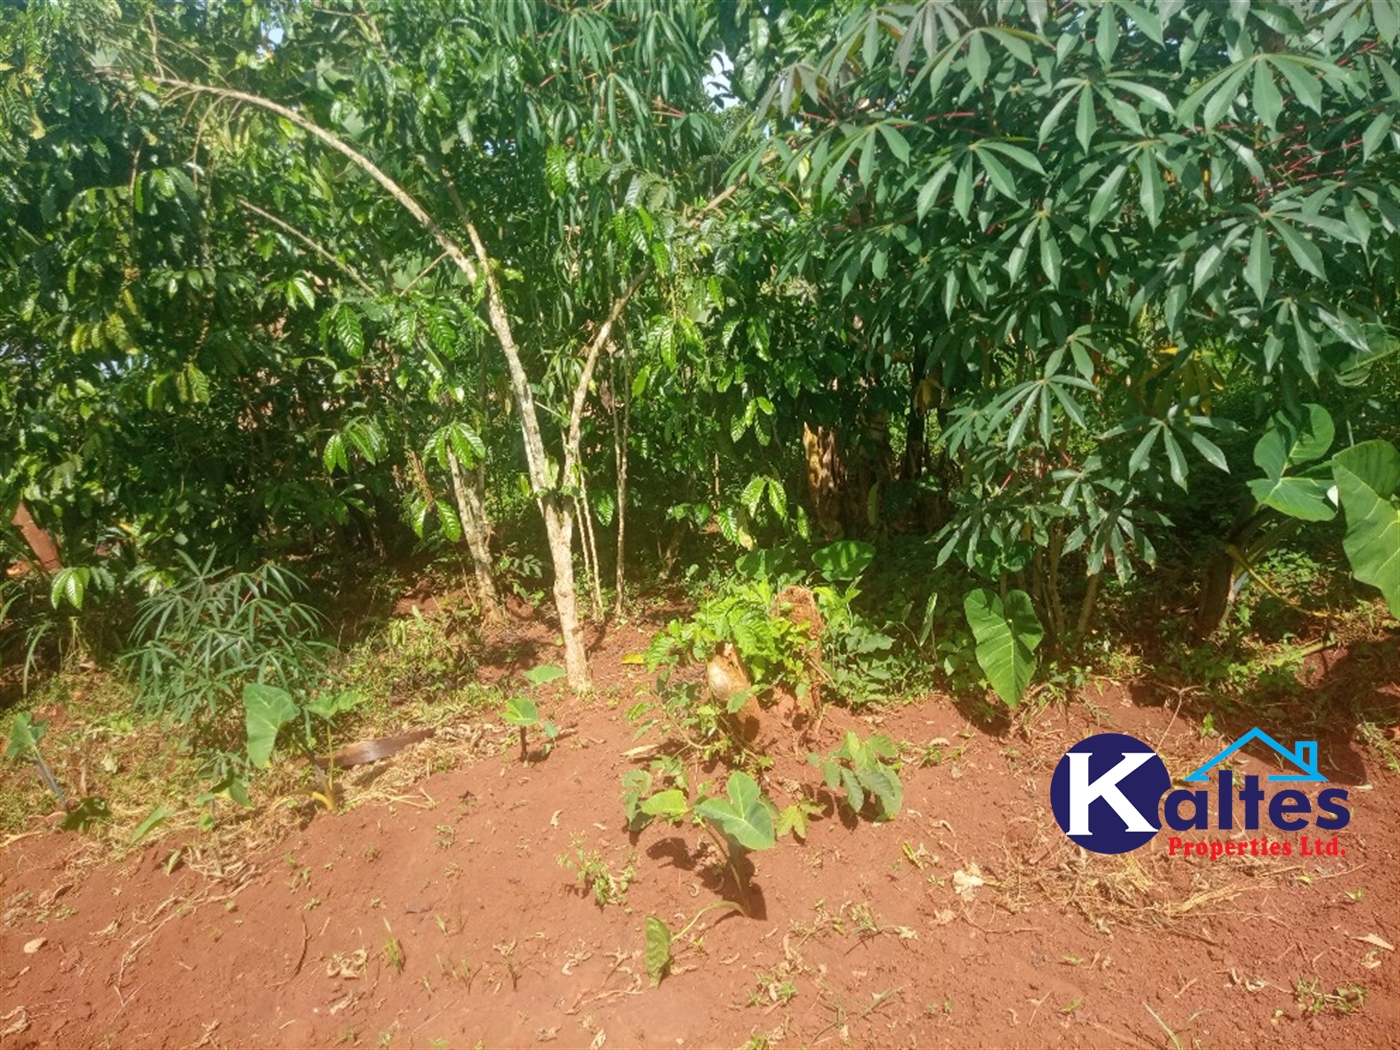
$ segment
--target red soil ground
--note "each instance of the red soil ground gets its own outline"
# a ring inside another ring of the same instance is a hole
[[[346,778],[347,812],[311,818],[273,844],[240,852],[229,838],[169,835],[120,860],[95,859],[87,840],[42,826],[0,849],[0,1046],[589,1046],[1386,1047],[1400,1046],[1400,989],[1394,945],[1400,944],[1400,781],[1340,718],[1318,731],[1323,773],[1350,792],[1353,820],[1339,836],[1346,856],[1170,859],[1165,834],[1123,858],[1084,854],[1059,832],[1048,809],[1049,776],[1066,747],[1097,731],[1126,731],[1157,747],[1179,777],[1252,725],[1243,714],[1209,739],[1171,702],[1113,685],[1052,706],[1017,732],[973,724],[946,698],[886,709],[868,719],[832,710],[820,729],[824,749],[848,726],[906,741],[904,812],[882,827],[828,813],[813,820],[808,838],[752,855],[752,917],[710,911],[660,987],[649,986],[643,954],[645,918],[654,913],[677,930],[705,905],[735,893],[701,829],[654,824],[633,837],[624,828],[618,779],[636,742],[623,712],[651,685],[642,668],[619,662],[646,643],[643,631],[624,629],[603,639],[595,655],[600,690],[592,700],[552,699],[545,712],[572,731],[550,755],[525,767],[500,725],[462,726]],[[1331,654],[1345,666],[1321,666],[1308,698],[1365,699],[1396,721],[1400,690],[1394,686],[1395,638],[1377,654]],[[599,907],[557,860],[578,846],[632,877],[623,903]],[[1251,746],[1235,774],[1275,772],[1270,751]],[[1284,714],[1263,728],[1291,743],[1303,722]],[[787,754],[774,767],[816,785],[817,772]],[[774,772],[765,786],[782,803],[797,785]],[[913,761],[927,743],[941,739],[930,764]],[[413,779],[425,763],[453,769]]]

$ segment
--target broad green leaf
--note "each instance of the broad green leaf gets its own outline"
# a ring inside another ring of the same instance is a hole
[[[104,799],[94,796],[89,796],[81,799],[67,814],[59,826],[64,830],[74,830],[87,832],[95,823],[113,820],[113,815],[108,804]]]
[[[47,730],[47,722],[33,720],[32,713],[26,711],[15,714],[12,722],[5,757],[12,760],[24,757],[30,750],[35,748]]]
[[[1389,498],[1400,479],[1400,454],[1388,442],[1370,441],[1341,452],[1332,461],[1333,473],[1348,526],[1342,545],[1357,580],[1380,589],[1393,616],[1400,617],[1400,508]]]
[[[1328,498],[1328,486],[1320,479],[1298,476],[1251,479],[1248,483],[1249,489],[1258,502],[1291,517],[1306,521],[1330,521],[1336,514],[1335,508]]]
[[[133,833],[129,841],[130,845],[136,845],[146,837],[153,829],[173,815],[175,811],[162,804],[156,807],[138,826]]]
[[[1009,706],[1014,707],[1019,703],[1034,674],[1036,666],[1034,651],[1043,637],[1043,629],[1034,612],[1029,595],[1020,590],[1010,591],[1005,603],[990,589],[977,588],[964,598],[964,611],[976,642],[975,657],[995,692]]]
[[[685,793],[677,789],[667,789],[642,799],[639,807],[642,812],[649,815],[677,819],[684,817],[689,810],[689,805]]]
[[[245,683],[241,696],[244,702],[247,737],[247,753],[250,763],[257,768],[267,768],[280,729],[297,716],[298,710],[289,693],[284,689],[262,683]]]
[[[857,579],[869,566],[875,557],[875,548],[869,543],[853,540],[839,540],[812,553],[812,562],[826,580],[834,582],[843,582]]]
[[[508,724],[519,727],[528,728],[537,724],[539,720],[539,713],[537,704],[533,700],[523,697],[512,697],[507,700],[501,718]]]
[[[903,794],[902,784],[893,769],[874,759],[855,763],[855,772],[863,787],[878,799],[881,819],[890,820],[897,816],[902,806]]]
[[[331,435],[327,441],[323,457],[323,465],[328,473],[334,473],[336,469],[348,472],[348,462],[344,440],[341,434],[337,433]]]
[[[307,711],[329,722],[339,715],[352,710],[364,700],[364,695],[355,690],[322,691],[304,707]]]
[[[70,567],[58,570],[53,576],[50,586],[50,600],[53,608],[58,609],[65,602],[73,609],[82,611],[88,574],[87,569]]]
[[[1330,448],[1335,436],[1334,426],[1329,413],[1320,404],[1308,403],[1302,406],[1306,418],[1296,422],[1283,413],[1276,414],[1271,421],[1268,429],[1255,445],[1253,456],[1254,462],[1269,478],[1281,478],[1289,469],[1322,458]]]
[[[566,677],[567,672],[562,668],[556,665],[542,664],[523,672],[523,677],[533,685],[538,686]]]
[[[719,825],[728,836],[745,848],[757,850],[771,848],[776,842],[772,812],[765,802],[757,784],[750,775],[740,770],[730,774],[727,784],[727,799],[708,798],[703,800],[694,807],[696,814]]]
[[[1400,485],[1400,454],[1394,445],[1382,440],[1371,440],[1363,442],[1339,452],[1334,456],[1332,462],[1334,469],[1339,466],[1349,472],[1361,484],[1369,488],[1381,499],[1390,499]]]
[[[645,964],[652,988],[657,987],[668,972],[672,959],[671,949],[672,939],[671,931],[664,921],[653,915],[648,915],[645,924]]]

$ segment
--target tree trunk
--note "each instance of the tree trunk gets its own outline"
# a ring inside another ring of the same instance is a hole
[[[465,540],[472,560],[478,598],[484,617],[491,619],[499,613],[499,594],[493,573],[489,545],[489,525],[484,508],[480,503],[477,492],[468,483],[457,457],[449,447],[448,458],[456,505]]]
[[[619,389],[616,383],[614,369],[612,416],[616,465],[617,527],[614,612],[617,617],[624,614],[626,532],[627,482],[629,423],[631,380],[625,341],[623,347],[623,368],[622,409],[618,411]]]
[[[572,557],[573,517],[567,502],[554,495],[546,495],[540,502],[546,528],[547,540],[555,570],[553,591],[565,652],[565,667],[570,685],[578,691],[591,688],[590,672],[582,632],[577,613],[577,599]]]
[[[179,90],[196,92],[257,107],[287,120],[351,161],[375,181],[420,224],[473,286],[480,276],[486,287],[487,318],[507,364],[513,396],[519,411],[528,475],[545,521],[555,576],[554,593],[564,641],[569,687],[580,692],[591,688],[587,658],[578,624],[571,546],[572,518],[566,503],[556,503],[552,493],[559,481],[546,456],[533,395],[490,256],[478,230],[459,201],[455,200],[473,252],[470,256],[419,201],[346,140],[325,129],[300,112],[266,98],[237,90],[154,75],[150,81]],[[641,282],[640,274],[614,305],[613,313],[601,328],[589,350],[595,360],[598,347],[607,339],[622,307]],[[455,188],[448,181],[448,189],[456,199]],[[576,394],[576,416],[580,398]]]

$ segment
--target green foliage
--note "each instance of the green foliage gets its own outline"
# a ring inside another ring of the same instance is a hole
[[[587,851],[583,849],[581,837],[576,835],[572,841],[572,852],[561,853],[556,859],[560,866],[574,873],[579,885],[592,895],[599,909],[611,904],[625,904],[628,889],[636,874],[631,863],[615,874],[597,850]]]
[[[518,728],[522,763],[528,760],[527,731],[539,725],[546,738],[541,753],[547,757],[559,732],[553,721],[542,721],[535,701],[522,697],[510,697],[506,702],[501,717],[508,724]],[[536,686],[563,677],[563,669],[550,665],[540,665],[524,673],[524,677]]]
[[[1370,441],[1345,449],[1333,458],[1333,473],[1348,526],[1343,546],[1356,578],[1379,589],[1386,601],[1393,616],[1400,617],[1400,509],[1393,495],[1400,482],[1400,453],[1388,442]]]
[[[997,695],[1011,708],[1019,704],[1033,676],[1036,664],[1034,652],[1044,637],[1043,629],[1035,615],[1029,595],[1019,590],[1010,591],[1004,600],[986,588],[977,588],[964,597],[964,608],[968,623],[976,640],[977,661]]]
[[[644,957],[647,973],[652,987],[657,987],[669,973],[679,950],[676,946],[678,942],[686,942],[686,947],[690,947],[698,939],[691,937],[691,932],[703,916],[709,912],[718,909],[743,910],[737,903],[726,901],[717,901],[702,907],[679,932],[674,934],[664,920],[654,915],[647,916],[644,926]]]
[[[735,771],[729,776],[725,797],[708,797],[697,800],[693,808],[694,813],[699,819],[716,825],[727,838],[750,850],[771,849],[775,844],[773,808],[751,776],[741,771]]]
[[[250,681],[243,686],[243,695],[247,734],[247,754],[250,764],[256,768],[267,769],[280,729],[298,716],[299,710],[286,689]]]
[[[738,578],[728,582],[716,595],[701,602],[688,620],[673,619],[652,641],[645,654],[648,669],[653,672],[663,666],[671,667],[684,660],[705,662],[723,641],[733,644],[746,669],[751,673],[755,685],[762,687],[782,683],[796,688],[805,683],[807,668],[807,647],[811,640],[807,626],[787,619],[778,611],[778,588],[771,580]]]
[[[348,691],[311,694],[299,704],[290,691],[264,683],[250,682],[245,684],[242,691],[247,737],[246,753],[249,764],[255,768],[266,769],[282,728],[300,719],[302,726],[302,736],[299,741],[303,750],[308,752],[314,749],[316,742],[310,717],[314,715],[329,726],[338,715],[353,710],[361,701],[359,694]]]
[[[645,947],[644,951],[646,970],[652,987],[657,987],[669,971],[672,961],[672,934],[666,923],[657,916],[649,915],[645,922]]]
[[[44,759],[38,747],[39,742],[47,732],[48,722],[33,720],[32,712],[23,711],[15,714],[11,724],[8,743],[5,753],[5,758],[12,761],[31,760],[45,785],[61,803],[66,805],[67,800],[65,795]]]
[[[903,802],[903,789],[897,773],[899,750],[890,739],[882,735],[874,735],[862,742],[854,732],[848,731],[840,747],[824,755],[809,753],[807,761],[822,771],[824,782],[829,790],[843,790],[846,804],[857,817],[864,812],[868,801],[873,801],[877,821],[888,821],[897,816]]]
[[[654,764],[652,771],[632,770],[623,775],[623,803],[631,828],[638,829],[655,816],[676,824],[690,819],[718,833],[733,848],[760,850],[772,848],[776,843],[774,819],[777,810],[749,774],[738,770],[730,773],[724,795],[709,795],[703,788],[692,800],[683,771],[678,766],[664,761]]]
[[[17,760],[29,756],[30,751],[38,755],[38,744],[47,731],[47,722],[41,721],[35,723],[31,712],[24,711],[16,714],[12,720],[5,757],[11,760]]]
[[[1265,472],[1266,478],[1249,480],[1249,489],[1259,503],[1288,516],[1308,521],[1325,521],[1334,518],[1336,509],[1329,500],[1325,464],[1311,468],[1302,474],[1288,472],[1292,469],[1320,460],[1331,447],[1334,437],[1334,427],[1330,414],[1320,404],[1306,404],[1302,421],[1296,423],[1285,413],[1276,414],[1254,448],[1254,463]]]
[[[322,668],[330,647],[316,638],[321,616],[295,597],[305,587],[292,572],[269,563],[247,573],[213,568],[212,553],[202,566],[185,557],[185,577],[158,589],[141,603],[131,637],[132,648],[125,660],[136,676],[138,706],[151,713],[168,716],[180,725],[199,719],[218,719],[240,703],[245,682],[273,685],[289,693],[305,689]]]

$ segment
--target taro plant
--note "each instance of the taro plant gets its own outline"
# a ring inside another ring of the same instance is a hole
[[[8,745],[5,752],[6,759],[14,761],[30,760],[47,788],[57,797],[61,805],[67,807],[67,798],[37,747],[47,730],[47,722],[34,720],[31,712],[18,712],[12,721]]]
[[[247,734],[246,758],[253,768],[267,768],[281,731],[285,726],[299,722],[301,731],[291,738],[307,757],[312,757],[316,747],[315,721],[324,724],[327,756],[331,755],[331,724],[337,717],[354,709],[362,700],[361,694],[350,690],[319,691],[308,696],[262,682],[246,683],[242,692]],[[335,809],[334,765],[328,761],[325,791],[313,794],[327,809]],[[246,787],[240,784],[237,789],[246,797]]]
[[[559,733],[557,726],[551,721],[541,719],[537,703],[533,700],[525,697],[512,697],[506,701],[501,717],[507,724],[518,728],[522,764],[528,761],[528,748],[527,731],[538,726],[546,739],[541,750],[542,757],[549,754]],[[566,676],[563,669],[553,665],[540,665],[524,673],[524,677],[534,686],[542,685]]]
[[[1030,683],[1036,668],[1035,650],[1044,637],[1044,631],[1035,613],[1030,596],[1023,590],[1011,590],[1003,598],[987,587],[971,590],[964,598],[964,611],[976,642],[975,653],[977,661],[995,693],[1009,707],[1017,707]]]
[[[5,757],[17,761],[27,758],[34,763],[37,772],[47,788],[57,797],[67,814],[60,825],[65,830],[87,831],[95,822],[112,820],[112,812],[104,799],[93,796],[86,796],[76,802],[70,803],[40,752],[38,745],[47,730],[47,722],[34,721],[31,712],[19,712],[13,719]]]
[[[887,736],[876,734],[862,742],[854,732],[847,731],[842,745],[824,755],[809,752],[808,761],[821,770],[826,786],[831,790],[843,790],[846,805],[858,816],[865,812],[868,803],[873,805],[878,820],[887,821],[896,817],[902,805],[903,791],[897,772],[898,748]]]
[[[645,924],[645,962],[648,975],[652,987],[657,987],[663,978],[670,973],[677,953],[676,943],[686,939],[702,917],[709,912],[718,909],[741,910],[733,901],[716,901],[702,907],[680,931],[674,934],[664,920],[654,915],[648,915]],[[686,947],[699,942],[693,937]]]
[[[1245,549],[1226,549],[1236,564],[1231,592],[1246,573],[1252,572],[1253,560],[1299,523],[1332,520],[1340,507],[1347,523],[1342,545],[1356,579],[1379,589],[1393,615],[1400,617],[1400,510],[1394,498],[1400,485],[1400,452],[1389,441],[1368,440],[1339,451],[1329,460],[1322,460],[1333,444],[1336,429],[1328,412],[1318,404],[1305,404],[1297,418],[1280,412],[1254,447],[1254,462],[1266,475],[1248,483],[1258,503],[1253,519],[1262,521],[1270,510],[1288,518],[1267,531],[1256,526],[1258,537]]]
[[[638,818],[660,817],[677,826],[688,820],[700,825],[718,848],[741,894],[740,910],[748,916],[748,889],[736,860],[745,851],[770,849],[776,844],[775,818],[776,808],[749,774],[739,771],[730,773],[723,796],[707,794],[707,785],[701,784],[695,798],[691,800],[685,778],[671,781],[676,785],[652,792],[653,781],[650,772],[636,770],[624,775],[624,807],[629,813],[629,824],[635,824]]]

